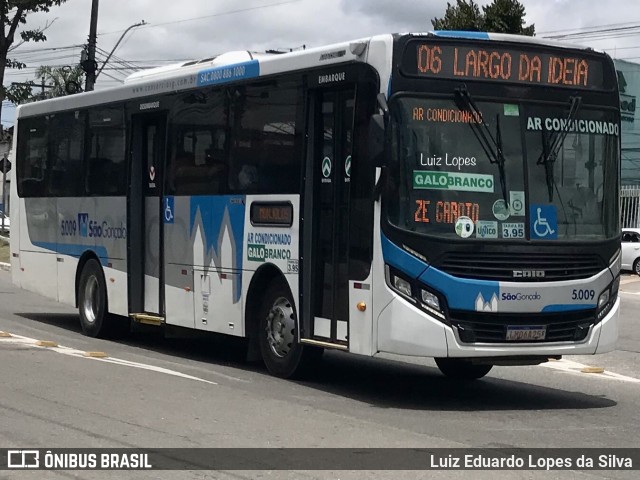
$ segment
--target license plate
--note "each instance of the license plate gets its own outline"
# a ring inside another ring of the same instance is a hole
[[[507,326],[506,341],[535,341],[544,340],[546,336],[546,326]]]

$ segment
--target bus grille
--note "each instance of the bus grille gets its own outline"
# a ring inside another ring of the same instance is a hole
[[[524,326],[546,326],[546,338],[537,342],[573,342],[585,340],[590,328],[595,324],[595,310],[590,309],[571,312],[533,313],[489,313],[454,310],[450,311],[450,322],[457,329],[460,340],[464,343],[519,343],[506,340],[507,326]]]
[[[465,278],[486,280],[524,282],[585,279],[595,275],[606,268],[599,256],[595,255],[573,255],[546,253],[533,254],[529,253],[487,253],[475,252],[461,253],[448,253],[438,261],[434,262],[433,266],[453,276]],[[514,271],[536,272],[544,271],[544,276],[531,275],[518,277],[514,275]]]

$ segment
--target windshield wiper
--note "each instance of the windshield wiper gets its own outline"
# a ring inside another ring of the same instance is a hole
[[[558,155],[570,130],[570,124],[575,118],[580,107],[581,101],[581,97],[571,97],[571,102],[569,112],[566,119],[561,123],[561,128],[560,132],[552,133],[550,137],[547,137],[545,128],[541,129],[542,139],[542,145],[543,149],[541,154],[537,161],[537,165],[544,165],[546,182],[549,196],[549,201],[553,202],[553,192],[556,187],[554,173],[554,165]],[[564,129],[562,127],[564,122]]]
[[[496,136],[495,139],[486,123],[484,122],[482,113],[477,106],[470,95],[465,85],[455,90],[454,100],[458,108],[462,111],[469,111],[478,121],[468,123],[473,132],[488,158],[490,162],[498,166],[501,189],[506,208],[510,207],[507,197],[507,187],[505,169],[505,158],[503,153],[499,114],[496,115]]]

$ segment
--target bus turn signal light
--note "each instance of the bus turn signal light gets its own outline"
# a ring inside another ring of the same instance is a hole
[[[366,309],[367,308],[365,303],[363,302],[359,302],[357,305],[357,309],[362,312],[364,312]]]

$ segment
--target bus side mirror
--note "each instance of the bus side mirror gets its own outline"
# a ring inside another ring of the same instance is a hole
[[[383,114],[373,114],[369,123],[368,142],[368,149],[371,165],[375,167],[384,167],[386,163],[385,146],[385,120]]]

